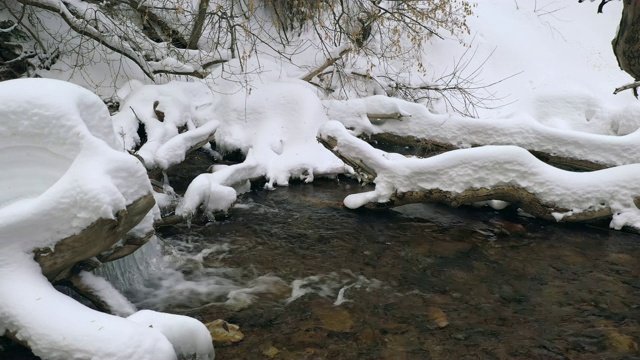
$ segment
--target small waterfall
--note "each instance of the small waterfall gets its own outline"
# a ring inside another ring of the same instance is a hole
[[[203,250],[197,254],[189,253],[189,248],[180,250],[185,243],[178,241],[173,244],[166,243],[155,235],[151,240],[132,254],[120,259],[105,264],[93,273],[106,279],[132,302],[140,308],[149,308],[161,311],[168,307],[180,305],[188,307],[195,307],[214,302],[224,302],[231,291],[241,289],[234,280],[241,277],[241,270],[225,268],[203,268],[202,263],[202,257],[209,253],[228,250],[227,246],[215,246]]]
[[[117,289],[123,293],[127,293],[134,289],[143,289],[149,281],[156,278],[166,266],[160,242],[157,236],[153,236],[147,243],[131,254],[120,259],[106,263],[101,267],[95,270],[94,273],[105,278]]]

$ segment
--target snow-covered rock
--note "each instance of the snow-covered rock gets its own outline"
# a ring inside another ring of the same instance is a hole
[[[206,326],[199,321],[186,316],[162,313],[149,310],[141,310],[127,317],[127,319],[145,326],[156,329],[162,333],[172,344],[177,355],[190,355],[195,354],[201,360],[213,360],[215,357],[215,350],[213,346],[212,338]]]

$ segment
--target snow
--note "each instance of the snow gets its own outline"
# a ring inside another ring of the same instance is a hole
[[[25,181],[18,181],[12,176],[0,176],[0,184],[4,190],[0,196],[0,225],[3,229],[0,239],[0,246],[14,246],[23,251],[54,246],[56,240],[76,234],[98,218],[113,218],[115,213],[138,198],[150,192],[150,185],[144,170],[135,158],[116,150],[117,146],[107,109],[97,97],[90,92],[72,84],[54,80],[23,79],[3,82],[0,91],[2,120],[0,128],[3,137],[0,143],[0,165],[10,169],[11,175],[20,176]]]
[[[125,319],[91,310],[56,290],[40,272],[40,269],[30,256],[24,253],[12,253],[11,260],[6,259],[6,255],[1,258],[0,287],[3,291],[0,300],[0,332],[11,331],[21,340],[27,342],[35,355],[47,359],[63,360],[76,358],[85,359],[167,359],[176,359],[171,343],[158,331],[135,323]]]
[[[547,126],[539,122],[529,114],[520,112],[504,118],[482,119],[475,119],[453,114],[434,114],[425,107],[421,105],[383,96],[374,96],[365,98],[342,101],[329,100],[324,102],[328,106],[329,118],[340,121],[346,126],[353,129],[356,133],[368,135],[386,133],[402,136],[426,139],[459,147],[469,147],[480,144],[497,145],[516,145],[527,149],[541,151],[560,156],[588,160],[609,166],[631,164],[638,161],[637,155],[640,151],[640,132],[634,131],[624,136],[613,135],[613,129],[607,134],[597,134]],[[616,121],[624,121],[637,112],[638,104],[630,104],[619,109],[610,116],[610,123],[613,127]],[[399,120],[389,119],[383,121],[369,120],[366,114],[403,114]],[[631,125],[627,122],[627,131]]]
[[[186,316],[156,312],[151,310],[141,310],[127,317],[128,320],[156,330],[160,332],[170,341],[178,355],[190,355],[195,353],[198,359],[207,360],[213,360],[215,357],[215,351],[212,342],[211,336],[206,326],[199,321]]]
[[[476,56],[467,69],[466,74],[470,74],[488,57],[478,77],[485,83],[491,83],[513,75],[520,74],[489,88],[489,92],[504,100],[491,105],[509,104],[497,109],[480,110],[480,117],[489,118],[503,117],[514,112],[527,112],[546,125],[583,131],[600,127],[599,114],[606,115],[602,122],[606,124],[609,111],[633,102],[631,94],[612,95],[616,87],[633,81],[632,77],[619,69],[611,45],[617,29],[622,8],[622,1],[612,1],[606,5],[602,14],[596,14],[597,3],[581,3],[570,1],[543,0],[531,1],[475,0],[474,16],[467,18],[471,33],[464,39]],[[430,44],[425,65],[435,77],[452,69],[452,61],[457,60],[466,49],[452,44],[455,40],[439,41],[433,40]],[[589,108],[597,113],[590,119],[583,116]]]
[[[122,98],[119,112],[113,116],[113,126],[120,143],[120,148],[131,150],[140,145],[141,140],[138,135],[138,127],[143,125],[147,136],[147,140],[136,153],[142,157],[147,168],[152,169],[157,166],[165,169],[182,161],[187,150],[198,143],[207,139],[217,129],[217,124],[211,121],[211,104],[214,100],[214,96],[206,85],[200,82],[181,82],[173,81],[163,85],[141,85],[137,82],[123,86],[119,93]],[[163,120],[158,118],[158,114],[154,109],[164,114]],[[185,128],[188,130],[181,133],[179,128]]]
[[[81,271],[78,276],[82,282],[82,284],[90,288],[98,297],[106,302],[113,313],[113,314],[121,317],[125,317],[130,315],[137,311],[134,305],[130,302],[105,279],[86,271]]]
[[[254,84],[250,93],[239,92],[231,95],[219,94],[220,99],[214,106],[220,124],[213,136],[219,151],[232,151],[238,149],[247,155],[245,162],[222,169],[211,174],[201,174],[190,185],[175,213],[185,216],[194,213],[201,204],[206,212],[227,211],[234,202],[237,194],[230,186],[243,184],[248,180],[265,176],[267,180],[265,187],[286,186],[291,178],[311,182],[315,176],[331,176],[345,172],[345,167],[336,157],[316,141],[317,130],[327,120],[325,111],[314,91],[307,83],[291,80],[288,81],[267,81],[263,84]]]

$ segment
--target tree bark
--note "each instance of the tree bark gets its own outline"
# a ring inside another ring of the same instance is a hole
[[[209,5],[210,0],[200,0],[198,8],[198,12],[196,16],[194,25],[188,44],[187,49],[198,49],[198,42],[203,33],[204,25],[206,18],[207,12]]]
[[[623,10],[618,32],[612,43],[614,53],[618,61],[620,68],[632,76],[636,80],[640,80],[640,2],[636,0],[623,0]]]
[[[35,259],[42,268],[42,273],[53,283],[68,278],[72,273],[73,267],[79,263],[93,258],[109,250],[145,217],[148,212],[153,208],[155,201],[152,194],[147,194],[134,201],[126,209],[118,212],[113,219],[98,219],[79,234],[73,235],[58,242],[53,250],[48,248],[34,250]],[[105,256],[105,260],[113,260],[123,253],[112,252]],[[134,240],[129,240],[127,244],[135,244]],[[143,239],[137,243],[144,243]]]

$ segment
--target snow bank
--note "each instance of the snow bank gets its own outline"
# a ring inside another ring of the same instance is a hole
[[[0,180],[0,314],[0,335],[9,332],[29,345],[36,355],[46,359],[172,359],[177,358],[172,345],[163,334],[156,330],[125,319],[92,310],[55,290],[42,273],[32,254],[35,248],[54,248],[58,240],[78,233],[101,217],[109,219],[134,201],[150,193],[151,187],[144,168],[137,159],[123,152],[116,139],[107,109],[98,97],[78,86],[55,80],[23,79],[0,82],[0,166],[3,170]],[[152,230],[150,215],[133,231],[144,233]]]
[[[19,339],[28,343],[35,355],[45,359],[63,360],[74,359],[82,359],[127,360],[132,359],[165,360],[176,359],[172,344],[158,331],[125,319],[91,310],[56,290],[40,272],[38,265],[26,254],[14,253],[10,266],[4,258],[0,262],[0,287],[2,291],[0,298],[0,334],[10,330]]]
[[[620,19],[622,1],[611,1],[604,8],[604,13],[596,14],[598,2],[543,0],[532,1],[474,0],[477,5],[474,9],[474,15],[467,19],[471,33],[463,39],[471,48],[467,55],[476,54],[462,75],[469,76],[476,75],[479,84],[488,84],[510,76],[517,75],[486,90],[475,90],[478,95],[505,99],[487,103],[490,109],[479,109],[480,117],[489,118],[504,117],[511,113],[522,111],[530,114],[543,124],[561,128],[601,133],[608,130],[608,118],[611,112],[635,101],[630,93],[613,95],[614,88],[634,81],[631,77],[619,69],[611,47]],[[452,70],[454,61],[461,62],[461,56],[467,49],[457,43],[457,39],[438,40],[434,38],[429,43],[423,64],[429,71],[428,76],[434,80]],[[443,113],[446,107],[442,101],[438,104],[434,100],[433,107]],[[477,67],[484,62],[483,68],[476,72]],[[506,106],[496,109],[491,108],[502,104]]]
[[[238,149],[248,156],[243,164],[236,165],[208,174],[199,175],[189,187],[177,211],[180,215],[187,216],[195,211],[201,203],[207,211],[227,210],[235,200],[235,194],[229,186],[242,185],[249,179],[267,177],[267,188],[288,185],[289,179],[300,179],[310,183],[317,176],[333,175],[345,172],[344,164],[316,141],[317,130],[327,119],[323,106],[313,89],[303,82],[293,81],[267,82],[261,85],[254,84],[250,92],[241,92],[220,97],[214,106],[220,125],[214,135],[218,151],[224,152]]]
[[[276,185],[287,185],[289,178],[298,178],[312,182],[314,174],[334,174],[343,172],[342,163],[316,141],[317,130],[327,119],[324,109],[314,90],[305,82],[291,81],[289,82],[271,82],[254,88],[248,93],[238,93],[222,99],[215,106],[217,115],[221,120],[221,125],[215,135],[215,142],[222,151],[239,149],[246,154],[251,147],[257,162],[264,165],[269,187]]]

